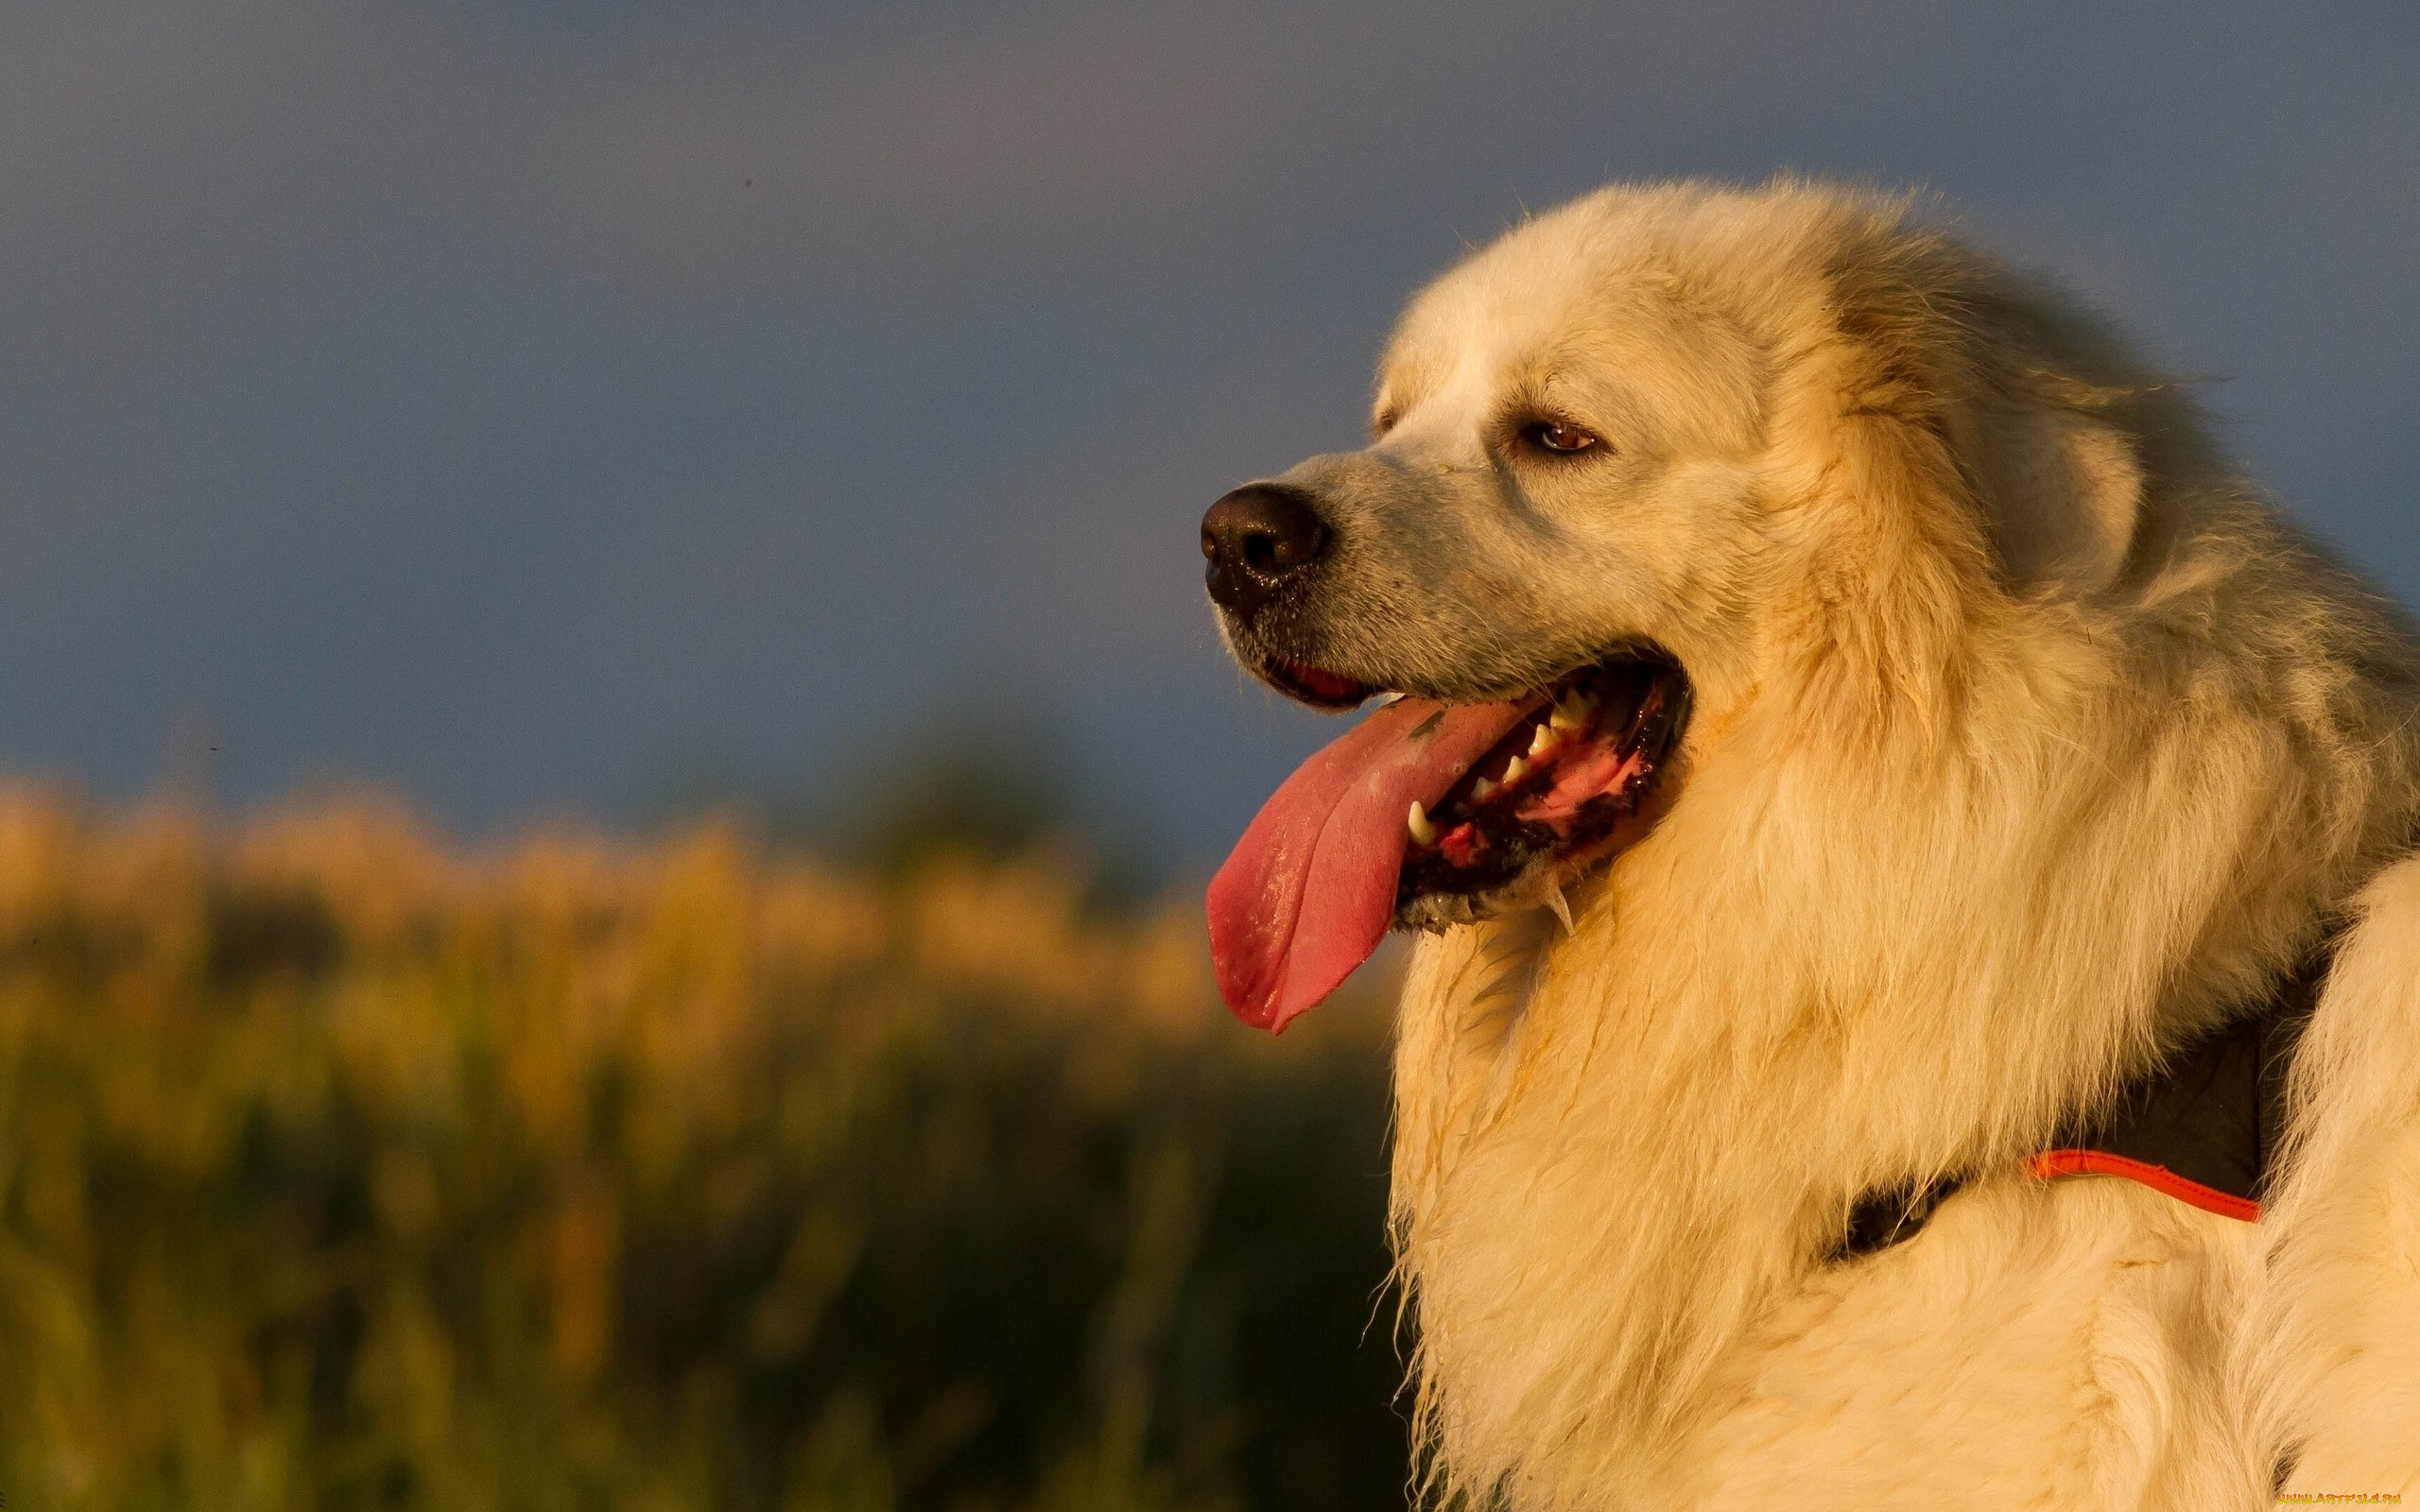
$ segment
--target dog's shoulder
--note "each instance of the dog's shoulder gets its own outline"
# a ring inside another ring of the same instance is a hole
[[[2294,1058],[2286,1096],[2288,1133],[2281,1167],[2259,1228],[2266,1263],[2258,1297],[2246,1316],[2238,1370],[2264,1434],[2291,1457],[2290,1489],[2420,1497],[2420,856],[2389,868],[2364,889]]]

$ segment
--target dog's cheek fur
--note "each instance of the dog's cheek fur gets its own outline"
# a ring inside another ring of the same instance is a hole
[[[1634,493],[1596,507],[1618,515],[1618,532],[1607,546],[1575,552],[1560,581],[1603,637],[1620,629],[1666,648],[1685,669],[1692,684],[1695,719],[1706,730],[1719,725],[1754,685],[1762,610],[1772,599],[1772,560],[1766,524],[1769,486],[1762,472],[1748,460],[1708,459],[1668,466]]]

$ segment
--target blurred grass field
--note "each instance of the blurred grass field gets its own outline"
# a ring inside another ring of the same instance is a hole
[[[9,1508],[778,1508],[807,1512],[1235,1512],[1401,1506],[1405,1463],[1383,1251],[1384,1007],[1340,1000],[1275,1044],[1227,1021],[1210,987],[1194,900],[1105,911],[1081,868],[1046,845],[988,861],[934,848],[906,865],[854,872],[758,847],[728,826],[642,844],[565,831],[465,850],[375,799],[334,799],[225,825],[172,806],[99,811],[50,789],[0,789],[0,1493]]]

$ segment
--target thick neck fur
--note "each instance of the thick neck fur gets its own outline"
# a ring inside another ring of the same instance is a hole
[[[1763,657],[1764,686],[1690,747],[1677,802],[1656,831],[1574,897],[1575,931],[1541,913],[1457,929],[1420,944],[1407,989],[1398,1052],[1394,1210],[1400,1270],[1418,1322],[1419,1416],[1441,1493],[1530,1509],[1577,1508],[1651,1468],[1657,1446],[1707,1409],[1710,1370],[1770,1302],[1815,1267],[1861,1189],[2017,1160],[2069,1110],[2258,991],[2403,836],[2415,810],[2409,651],[2366,598],[2221,480],[2151,488],[2137,560],[2122,589],[2099,595],[1992,593],[1937,624],[1880,627],[1864,649],[1821,639],[1829,589],[1815,583],[1798,640]]]

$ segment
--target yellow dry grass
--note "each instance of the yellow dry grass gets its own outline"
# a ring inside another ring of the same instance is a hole
[[[1382,1263],[1378,1015],[1343,1006],[1271,1047],[1218,1010],[1190,900],[1119,918],[1086,910],[1081,870],[1048,851],[1004,863],[945,858],[890,881],[767,853],[728,826],[646,845],[565,829],[475,851],[445,844],[392,802],[342,799],[225,826],[168,806],[103,813],[52,790],[0,791],[0,1489],[11,1508],[382,1506],[1123,1509],[1388,1504],[1402,1470],[1383,1335],[1356,1348]]]

